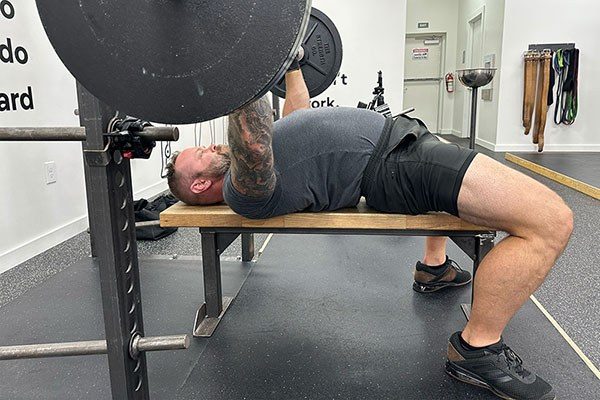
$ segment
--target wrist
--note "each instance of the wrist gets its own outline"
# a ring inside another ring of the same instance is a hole
[[[295,58],[292,62],[287,71],[287,72],[291,72],[300,70],[301,68],[298,60]]]
[[[296,71],[301,69],[300,61],[304,58],[304,48],[302,47],[301,46],[293,61],[288,69],[288,71]]]

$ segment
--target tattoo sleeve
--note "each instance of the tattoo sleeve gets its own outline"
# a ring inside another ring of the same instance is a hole
[[[272,147],[273,117],[272,108],[266,96],[247,105],[236,111],[229,116],[229,126],[228,135],[232,158],[231,169],[232,183],[236,190],[245,195],[252,197],[266,197],[272,194],[276,183],[276,176],[274,170],[274,161]]]

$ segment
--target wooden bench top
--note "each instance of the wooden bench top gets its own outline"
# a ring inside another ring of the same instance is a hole
[[[201,206],[190,206],[179,203],[160,213],[160,226],[165,227],[231,228],[259,229],[264,228],[293,229],[328,229],[401,230],[483,231],[488,232],[495,230],[474,225],[448,214],[442,213],[434,213],[416,216],[381,213],[369,208],[363,201],[357,207],[330,212],[323,212],[315,213],[305,212],[286,215],[264,220],[254,220],[245,218],[235,213],[227,205]]]

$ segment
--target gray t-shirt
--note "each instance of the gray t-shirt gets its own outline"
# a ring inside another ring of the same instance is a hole
[[[265,198],[248,197],[239,193],[232,185],[230,173],[226,175],[224,186],[224,197],[226,202],[236,213],[249,218],[259,219],[268,218],[300,211],[324,211],[356,206],[361,196],[361,182],[364,171],[384,128],[385,118],[379,114],[368,110],[352,108],[321,108],[323,109],[300,110],[274,123],[273,149],[277,182],[273,194]]]

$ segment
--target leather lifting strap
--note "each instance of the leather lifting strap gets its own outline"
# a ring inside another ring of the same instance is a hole
[[[535,124],[533,142],[538,145],[538,151],[542,152],[544,148],[544,135],[547,118],[548,108],[548,95],[550,87],[550,79],[552,55],[550,51],[544,51],[541,56],[540,67],[540,71],[538,75],[538,88],[535,117]]]
[[[527,52],[525,55],[524,84],[523,120],[523,126],[525,129],[525,136],[530,133],[532,126],[532,120],[534,108],[539,60],[540,60],[538,52]]]

